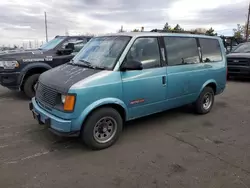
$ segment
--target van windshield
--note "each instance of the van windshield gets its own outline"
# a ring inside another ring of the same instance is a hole
[[[72,62],[74,64],[86,66],[94,68],[99,68],[103,69],[112,70],[121,54],[131,38],[130,36],[107,36],[103,37],[96,37],[91,39],[74,58]]]
[[[54,48],[64,40],[64,38],[62,37],[57,37],[59,38],[55,38],[44,44],[38,49],[42,50],[49,50]]]

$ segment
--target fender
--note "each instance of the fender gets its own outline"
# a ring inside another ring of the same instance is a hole
[[[80,130],[87,116],[95,109],[101,106],[111,104],[115,104],[120,106],[125,110],[125,114],[128,114],[128,110],[127,107],[124,102],[119,99],[115,98],[103,98],[105,99],[101,99],[94,102],[84,109],[84,110],[77,119],[77,123],[76,121],[72,126],[72,130]],[[127,120],[127,115],[125,115],[125,120]]]
[[[46,63],[42,62],[33,62],[35,63],[31,63],[25,66],[21,72],[24,74],[28,72],[30,70],[34,68],[42,68],[51,69],[52,67]]]
[[[209,79],[211,80],[208,80],[204,83],[199,92],[199,96],[200,94],[203,90],[208,84],[212,84],[211,83],[216,85],[216,88],[218,88],[216,81],[213,79]]]
[[[23,79],[28,71],[34,68],[44,68],[48,70],[52,68],[51,66],[43,62],[34,62],[32,63],[31,63],[25,66],[20,73],[20,78],[19,76],[20,81],[20,85],[22,85]]]

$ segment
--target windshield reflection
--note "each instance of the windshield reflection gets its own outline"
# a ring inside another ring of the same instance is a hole
[[[91,67],[89,68],[94,68],[112,70],[115,65],[118,59],[131,38],[132,37],[126,36],[107,36],[103,37],[96,37],[91,39],[74,58],[72,62],[74,64],[76,64]]]
[[[64,38],[62,37],[57,37],[59,38],[55,38],[44,44],[38,49],[42,50],[49,50],[54,48],[64,40]]]

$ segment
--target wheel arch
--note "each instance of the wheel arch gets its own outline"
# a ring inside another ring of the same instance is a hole
[[[209,80],[203,84],[202,89],[201,87],[200,94],[202,92],[205,87],[211,87],[213,90],[215,95],[217,92],[217,85],[215,80],[211,79],[212,80]]]
[[[125,121],[127,120],[127,115],[128,113],[126,105],[119,99],[111,98],[107,98],[109,99],[102,99],[95,102],[91,104],[81,113],[79,121],[80,121],[79,124],[81,126],[81,130],[84,125],[84,123],[89,116],[98,109],[105,107],[109,107],[113,108],[118,111],[121,116],[124,122]]]
[[[28,77],[34,74],[40,74],[52,68],[51,66],[45,63],[34,63],[33,65],[33,63],[25,67],[22,71],[22,78],[20,84],[20,89],[23,90],[23,88],[24,84]]]

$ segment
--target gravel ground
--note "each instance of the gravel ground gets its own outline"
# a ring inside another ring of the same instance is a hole
[[[28,101],[22,94],[10,91],[0,87],[0,188],[65,188],[72,187],[76,188],[115,187],[134,188],[132,187],[151,188],[158,187],[162,188],[166,187],[177,188],[182,187],[189,188],[245,188],[250,187],[250,141],[249,137],[250,127],[250,82],[229,82],[226,91],[221,95],[216,97],[215,105],[211,113],[203,116],[194,115],[189,107],[185,107],[169,111],[131,122],[127,123],[121,138],[114,146],[102,151],[90,151],[76,139],[61,138],[54,135],[36,123],[28,109]]]

